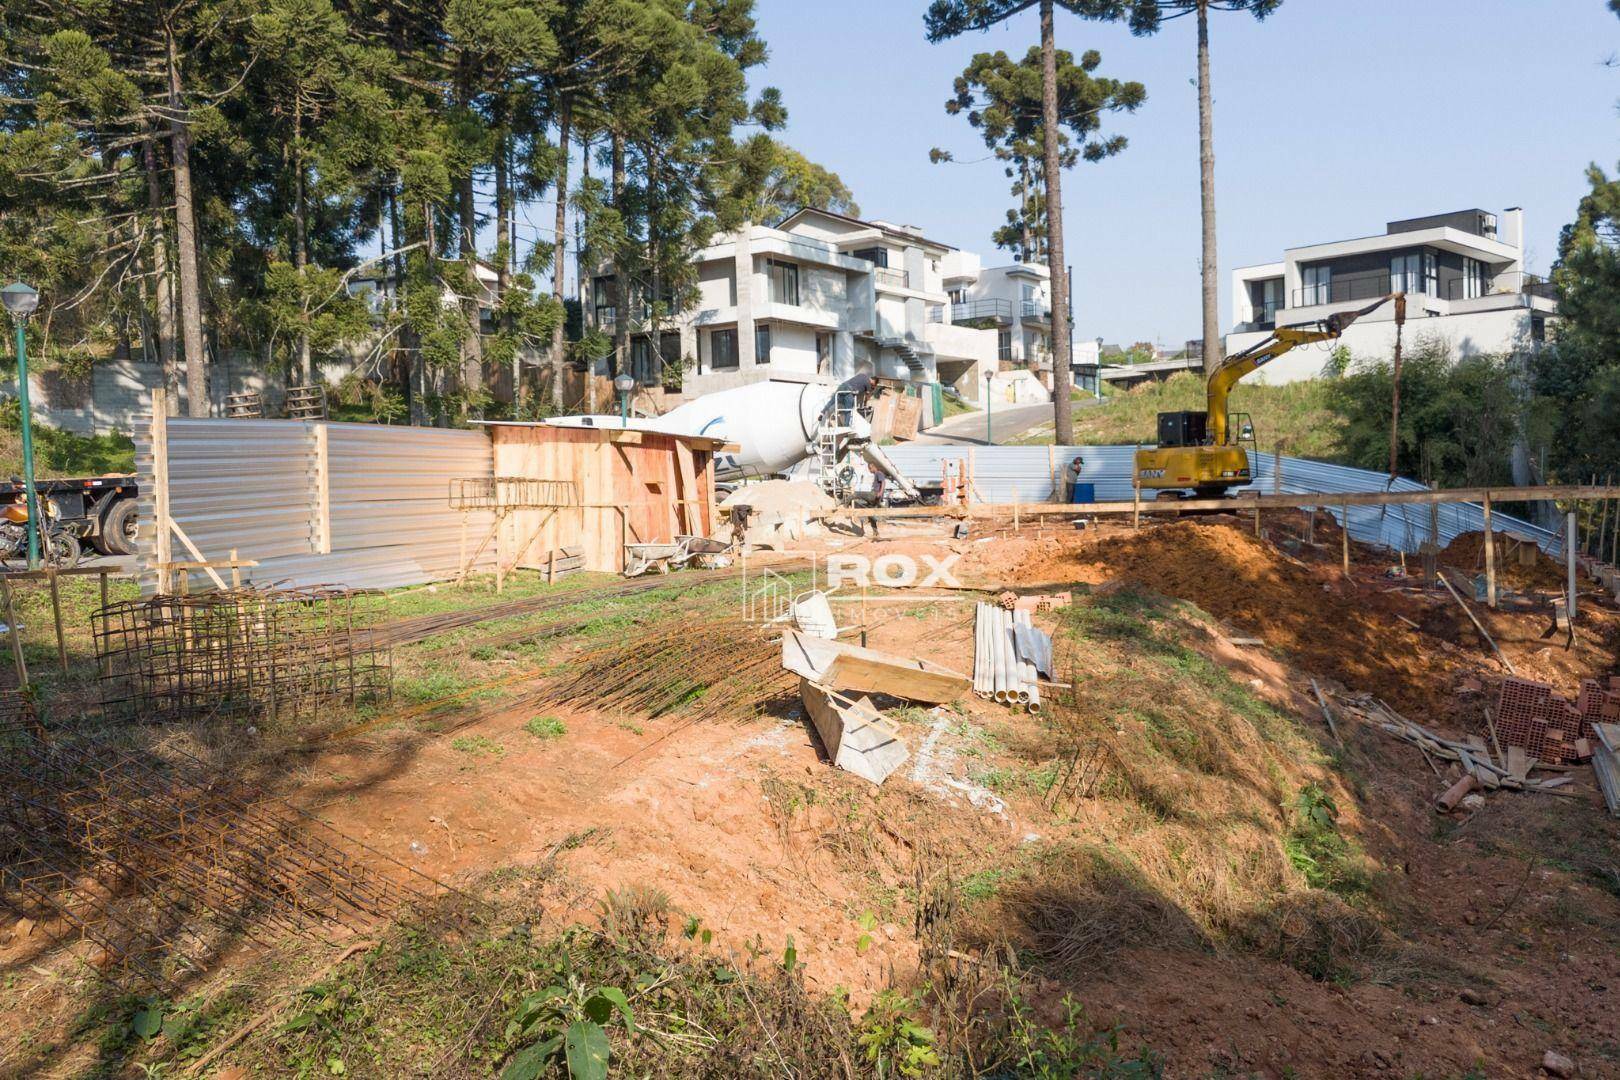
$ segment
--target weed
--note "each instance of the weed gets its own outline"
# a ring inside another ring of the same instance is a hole
[[[482,735],[472,735],[455,738],[451,743],[452,749],[469,755],[480,756],[487,755],[497,757],[504,755],[506,747]]]
[[[856,1040],[878,1077],[920,1077],[940,1066],[941,1060],[935,1046],[935,1036],[930,1029],[919,1024],[908,1015],[916,1006],[909,996],[893,990],[886,990],[877,995],[863,1018]]]
[[[507,1030],[507,1038],[530,1043],[513,1056],[501,1074],[501,1080],[534,1080],[561,1067],[572,1080],[601,1080],[607,1076],[611,1051],[607,1028],[616,1018],[632,1034],[636,1029],[634,1015],[627,994],[617,987],[605,986],[588,989],[576,974],[569,972],[564,983],[552,985],[523,999]]]
[[[554,716],[532,717],[524,723],[524,730],[539,739],[548,740],[559,738],[566,734],[566,727],[560,719]]]
[[[1359,850],[1340,833],[1338,826],[1338,810],[1333,801],[1319,785],[1312,783],[1302,787],[1295,801],[1290,831],[1283,846],[1290,862],[1312,887],[1350,896],[1364,892],[1368,885],[1368,879]]]

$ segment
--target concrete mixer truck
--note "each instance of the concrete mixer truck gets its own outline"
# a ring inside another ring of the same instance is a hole
[[[806,473],[840,502],[920,497],[918,490],[897,469],[873,439],[867,411],[874,384],[864,373],[837,385],[781,381],[762,381],[711,393],[681,405],[659,417],[622,419],[616,416],[596,415],[555,418],[546,423],[562,426],[621,428],[722,439],[738,449],[715,456],[716,480],[724,484],[744,479]]]

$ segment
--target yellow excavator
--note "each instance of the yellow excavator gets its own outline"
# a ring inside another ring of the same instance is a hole
[[[1400,292],[1387,294],[1362,309],[1332,314],[1323,320],[1277,328],[1270,338],[1226,359],[1207,379],[1207,410],[1158,413],[1158,446],[1135,452],[1135,477],[1140,489],[1157,489],[1159,498],[1176,498],[1190,488],[1196,498],[1223,497],[1231,487],[1247,485],[1252,479],[1248,448],[1254,444],[1253,428],[1246,413],[1227,413],[1228,396],[1237,382],[1251,372],[1299,346],[1338,338],[1351,323],[1393,300],[1397,329],[1405,323],[1406,296]]]

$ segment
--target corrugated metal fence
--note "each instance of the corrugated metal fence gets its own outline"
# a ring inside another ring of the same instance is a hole
[[[242,574],[254,582],[382,588],[424,583],[453,576],[458,569],[463,515],[448,508],[449,480],[462,477],[490,477],[493,473],[491,442],[484,432],[342,423],[171,418],[167,422],[170,515],[208,561],[224,561],[234,548],[239,558],[260,563]],[[155,521],[152,439],[149,425],[137,432],[136,448],[140,493],[142,587],[155,585]],[[330,552],[322,553],[318,429],[325,427]],[[491,526],[492,514],[483,510],[467,516],[469,547],[475,546]],[[494,544],[480,557],[478,570],[494,568]],[[194,558],[176,538],[172,557],[180,562]],[[193,584],[205,588],[206,578],[193,577]]]
[[[1080,482],[1094,484],[1098,501],[1131,501],[1135,446],[983,446],[971,448],[976,489],[984,501],[993,503],[1044,502],[1053,500],[1053,462],[1061,470],[1078,455],[1082,463]],[[1242,490],[1299,495],[1384,491],[1424,491],[1426,486],[1403,478],[1390,482],[1386,474],[1287,456],[1281,458],[1281,483],[1277,483],[1275,458],[1268,454],[1252,454],[1256,482]],[[1348,530],[1355,539],[1413,553],[1429,538],[1430,507],[1412,506],[1350,506]],[[968,447],[914,444],[885,447],[885,452],[911,481],[919,483],[939,482],[944,461],[967,462]],[[1449,503],[1438,506],[1439,543],[1443,546],[1462,533],[1483,530],[1483,508],[1473,503]],[[1493,527],[1530,537],[1551,555],[1562,551],[1561,535],[1493,510]],[[1344,511],[1325,499],[1321,507],[1341,519]]]

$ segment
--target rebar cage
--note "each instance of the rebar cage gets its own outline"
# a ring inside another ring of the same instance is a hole
[[[510,477],[474,477],[449,480],[449,505],[452,510],[487,510],[502,511],[567,507],[579,505],[576,484],[571,481]]]
[[[215,716],[265,716],[278,720],[313,721],[327,708],[359,706],[392,698],[391,650],[374,635],[380,610],[375,593],[317,586],[309,589],[240,589],[191,595],[163,595],[112,604],[92,615],[104,714],[112,720],[168,720]]]

